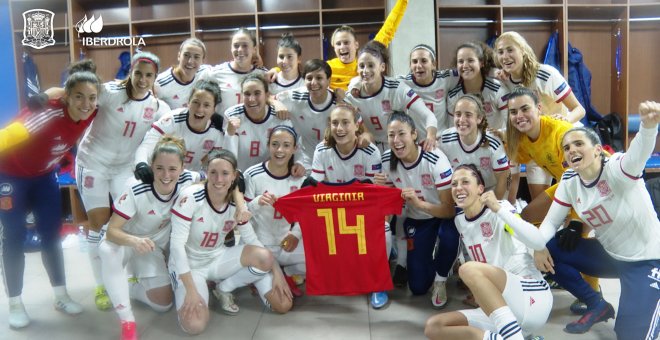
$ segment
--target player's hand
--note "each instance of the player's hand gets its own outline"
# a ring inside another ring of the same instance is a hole
[[[281,248],[286,252],[291,252],[296,249],[297,245],[298,247],[299,240],[297,237],[292,234],[288,234],[282,241],[281,244]]]
[[[231,136],[235,135],[237,131],[241,124],[241,122],[240,118],[234,117],[228,119],[227,134]]]
[[[479,199],[481,203],[485,204],[490,210],[496,213],[500,210],[501,206],[494,193],[491,189],[481,195]]]
[[[306,170],[303,165],[299,163],[296,163],[292,166],[291,171],[291,175],[296,178],[298,178],[304,176],[306,172]]]
[[[276,114],[277,117],[282,120],[286,120],[290,118],[290,113],[288,110],[286,106],[279,101],[274,99],[273,98],[270,102],[270,104],[274,107]]]
[[[495,72],[495,78],[496,78],[501,81],[505,81],[509,80],[510,76],[509,73],[501,69],[500,69]]]
[[[559,248],[563,250],[568,252],[572,252],[576,248],[577,244],[581,238],[582,233],[583,229],[583,223],[580,221],[572,220],[566,227],[558,231],[555,236],[556,237]]]
[[[645,101],[639,105],[639,110],[640,118],[643,127],[648,128],[652,128],[660,123],[660,103],[652,101]]]
[[[555,275],[554,267],[554,263],[552,258],[547,248],[543,248],[545,249],[538,251],[534,251],[534,259],[536,267],[542,272],[548,272]]]
[[[428,134],[426,139],[423,142],[423,150],[429,152],[435,149],[437,144],[437,141],[435,132],[432,133],[434,134]],[[435,130],[435,128],[432,129]]]
[[[201,295],[195,290],[191,291],[187,291],[185,296],[184,301],[181,307],[180,312],[183,318],[184,319],[195,318],[200,317],[202,313],[207,307],[205,302]]]
[[[252,214],[246,207],[238,208],[238,206],[234,216],[235,220],[239,223],[244,223],[250,220],[252,216]]]
[[[413,206],[417,207],[419,202],[421,202],[418,197],[415,189],[413,188],[406,188],[402,189],[402,197],[406,202],[410,202]]]
[[[43,92],[40,93],[32,96],[28,96],[26,104],[31,112],[39,112],[45,109],[48,103],[49,98],[47,94]]]
[[[357,138],[357,147],[360,148],[365,148],[369,146],[371,142],[370,138],[372,137],[374,137],[370,134],[361,133]]]
[[[388,177],[386,173],[382,173],[375,173],[374,176],[374,184],[381,185],[386,185],[387,179]]]
[[[259,53],[254,53],[252,58],[252,62],[253,66],[258,67],[263,67],[263,60]]]
[[[272,68],[265,74],[266,78],[267,79],[269,83],[273,83],[276,81],[278,72],[278,68]]]
[[[340,88],[338,88],[334,90],[335,98],[336,96],[336,101],[337,103],[342,102],[344,102],[344,98],[346,97],[346,91]]]
[[[287,283],[281,270],[273,270],[273,279],[272,288],[276,295],[277,294],[282,298],[286,298],[289,300],[293,300],[293,295]]]
[[[155,249],[155,244],[151,239],[147,238],[138,237],[134,237],[132,246],[135,250],[137,252],[140,254],[145,254],[151,252]]]
[[[259,196],[258,203],[259,205],[263,206],[267,205],[272,206],[276,200],[277,198],[276,196],[266,191],[261,195]]]
[[[134,173],[135,178],[142,181],[143,183],[148,184],[152,184],[154,181],[153,171],[152,170],[148,164],[144,162],[139,162],[136,166]]]
[[[221,114],[215,113],[213,113],[210,118],[213,127],[218,130],[218,131],[223,132],[223,129],[224,119]]]
[[[568,122],[568,117],[563,115],[560,113],[556,113],[551,115],[551,117],[554,119]]]

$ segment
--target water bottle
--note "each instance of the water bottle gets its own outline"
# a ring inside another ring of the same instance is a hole
[[[79,249],[81,253],[86,253],[88,250],[88,245],[87,238],[83,225],[79,226],[78,235],[77,233],[78,237]]]

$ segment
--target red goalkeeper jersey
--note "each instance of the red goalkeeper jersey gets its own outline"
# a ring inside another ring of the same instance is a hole
[[[291,193],[277,200],[273,206],[290,222],[299,222],[302,230],[307,272],[307,283],[306,290],[309,295],[350,295],[389,290],[393,287],[385,248],[384,227],[385,215],[401,214],[403,202],[400,189],[354,182],[332,184],[320,183],[315,187],[309,186]]]

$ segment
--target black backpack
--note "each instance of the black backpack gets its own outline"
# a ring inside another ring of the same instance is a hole
[[[608,145],[618,152],[623,152],[623,132],[621,118],[616,112],[614,112],[607,115],[605,115],[600,119],[596,121],[593,127],[601,139],[603,145]]]

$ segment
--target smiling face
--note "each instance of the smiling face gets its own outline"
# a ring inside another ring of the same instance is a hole
[[[183,171],[183,164],[179,155],[168,152],[160,152],[154,159],[151,166],[154,176],[154,189],[160,194],[164,195],[172,193],[177,183],[179,177]]]
[[[322,97],[326,95],[329,84],[329,80],[326,73],[323,69],[317,69],[319,70],[312,71],[305,74],[305,85],[310,94],[311,97],[314,98]]]
[[[364,85],[368,88],[379,88],[382,81],[382,74],[385,72],[386,66],[382,61],[382,60],[373,55],[369,53],[362,53],[358,59],[358,72]]]
[[[284,47],[280,47],[278,50],[277,64],[283,73],[287,74],[292,71],[297,71],[300,63],[299,57],[294,49]]]
[[[335,141],[337,146],[348,146],[352,147],[356,143],[357,137],[356,132],[359,130],[352,111],[346,108],[337,107],[330,113],[330,124],[331,134]]]
[[[241,69],[252,68],[252,59],[255,52],[255,47],[251,38],[248,34],[242,33],[236,33],[232,38],[231,46],[231,50],[235,65],[232,65]]]
[[[477,55],[474,49],[465,47],[458,50],[457,55],[457,69],[460,73],[461,77],[466,81],[469,81],[477,78],[481,78],[481,68],[483,65],[479,60]]]
[[[347,64],[352,63],[355,59],[359,45],[355,38],[355,36],[349,32],[341,31],[334,34],[333,39],[333,44],[335,53],[342,63]]]
[[[205,57],[203,49],[201,47],[191,44],[187,44],[182,47],[177,56],[177,62],[178,60],[177,68],[185,73],[187,76],[192,77],[194,76],[203,62]]]
[[[152,89],[157,73],[156,67],[153,63],[140,61],[131,69],[131,84],[133,88],[133,97],[139,99],[144,98],[148,92],[148,91]]]
[[[414,77],[416,82],[422,85],[426,85],[430,84],[433,80],[435,67],[434,61],[429,51],[424,49],[417,49],[411,52],[410,59],[410,69]]]
[[[92,114],[96,108],[97,103],[98,89],[96,85],[90,82],[80,81],[72,88],[70,92],[65,95],[64,99],[67,105],[67,111],[71,119],[76,122],[88,119]]]
[[[230,162],[221,158],[217,158],[210,161],[208,165],[208,171],[207,178],[208,190],[214,194],[226,197],[229,189],[232,185],[237,176],[236,171]]]
[[[417,157],[417,147],[416,142],[417,135],[416,131],[413,131],[412,127],[408,124],[399,120],[393,120],[388,125],[388,143],[392,151],[399,159],[411,164]]]
[[[243,103],[247,113],[252,117],[259,117],[263,115],[266,106],[267,98],[267,93],[262,82],[255,80],[250,80],[243,83],[242,89],[243,99]]]
[[[533,99],[526,95],[519,96],[509,99],[508,104],[509,116],[510,124],[519,131],[528,135],[540,127],[540,119],[539,115],[540,111],[540,105],[535,105]]]
[[[282,129],[277,129],[271,135],[269,141],[269,147],[270,157],[269,166],[284,167],[288,167],[289,162],[293,155],[296,149],[295,139],[293,135],[287,131]]]
[[[215,109],[214,97],[212,93],[204,90],[196,90],[191,96],[188,103],[189,114],[188,119],[189,124],[195,131],[200,132],[205,130],[208,122]]]
[[[587,136],[585,132],[581,131],[572,131],[565,134],[562,141],[562,147],[564,154],[564,158],[569,167],[580,173],[588,169],[592,169],[598,167],[603,151],[601,144],[594,144]]]
[[[469,99],[461,99],[456,103],[453,115],[454,115],[454,124],[458,132],[461,137],[476,137],[479,125],[484,120],[479,114],[479,109],[476,103]]]
[[[496,57],[501,66],[504,71],[517,77],[519,77],[522,72],[523,62],[523,55],[521,49],[509,39],[503,39],[499,41],[496,47]]]
[[[459,168],[453,173],[451,184],[451,192],[454,201],[459,208],[465,209],[479,202],[479,198],[484,191],[484,187],[482,184],[478,184],[478,180],[474,172],[465,168]]]

